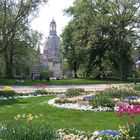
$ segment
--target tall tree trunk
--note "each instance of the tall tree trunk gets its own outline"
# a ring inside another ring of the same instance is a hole
[[[10,47],[7,47],[7,49],[5,53],[5,61],[6,65],[5,63],[6,77],[9,78],[13,78],[13,49],[11,46],[9,51],[8,48]],[[9,44],[8,43],[8,45],[9,45]]]
[[[120,31],[119,36],[118,42],[119,48],[119,52],[118,50],[119,56],[119,63],[118,61],[119,65],[120,76],[120,80],[126,80],[127,79],[126,68],[128,66],[124,65],[126,64],[126,60],[124,56],[126,55],[123,55],[127,52],[124,51],[125,44],[124,39],[125,41],[125,37]],[[125,28],[123,27],[122,26],[120,30],[123,30]]]
[[[120,80],[126,80],[127,78],[126,69],[125,71],[126,67],[125,69],[125,64],[122,59],[121,61],[120,59],[119,66],[120,76]]]
[[[77,62],[75,60],[74,67],[74,78],[75,78],[79,77],[77,75]]]
[[[9,71],[9,60],[8,56],[9,58],[8,54],[8,50],[6,48],[5,55],[5,74],[8,79]]]
[[[9,64],[9,76],[8,74],[9,78],[13,78],[13,46],[10,46],[10,55],[9,59],[10,57]]]

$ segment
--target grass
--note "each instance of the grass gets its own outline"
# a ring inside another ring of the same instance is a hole
[[[124,116],[120,119],[121,118],[118,118],[117,112],[97,112],[83,111],[71,110],[61,109],[48,105],[47,102],[51,97],[39,97],[37,98],[17,99],[15,99],[0,101],[0,123],[5,123],[9,121],[12,121],[17,114],[21,114],[26,113],[26,114],[30,113],[34,115],[44,114],[43,115],[43,119],[48,122],[52,123],[57,129],[64,128],[75,128],[79,130],[89,131],[92,132],[96,130],[100,130],[107,129],[117,130],[119,125],[122,124],[120,125],[126,124],[126,123],[131,121],[129,117],[128,116]],[[40,118],[40,121],[42,121],[42,118]]]
[[[92,79],[82,78],[70,79],[54,80],[47,81],[43,80],[44,81],[36,80],[35,81],[29,80],[24,80],[24,83],[20,84],[17,83],[16,80],[17,79],[8,79],[0,78],[0,85],[33,85],[40,83],[50,85],[82,85],[87,84],[85,85],[90,84],[104,84],[111,83],[115,83],[134,82],[132,81],[134,80],[130,79],[126,81],[121,81],[117,79],[109,79],[105,80],[99,79],[101,80]]]

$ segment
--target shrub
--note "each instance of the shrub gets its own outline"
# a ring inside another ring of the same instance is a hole
[[[105,96],[101,95],[103,96],[98,95],[93,98],[91,104],[92,102],[92,107],[95,108],[99,106],[104,106],[113,108],[114,106],[114,104],[112,100],[110,100],[112,99],[107,96]]]
[[[72,97],[72,96],[76,96],[80,95],[81,92],[84,92],[84,89],[80,89],[79,87],[79,89],[71,88],[66,90],[68,91],[66,92],[67,96]]]
[[[8,97],[6,98],[18,95],[15,91],[11,90],[3,91],[5,90],[0,90],[0,97]]]
[[[41,80],[44,79],[48,80],[49,81],[51,76],[52,78],[53,76],[53,71],[46,69],[42,71],[41,74]]]
[[[130,96],[140,96],[140,95],[133,90],[129,89],[121,88],[123,89],[113,88],[109,88],[111,89],[106,89],[102,91],[101,91],[97,94],[102,94],[111,98],[124,98]]]
[[[140,123],[138,122],[136,123],[131,125],[121,126],[120,125],[120,129],[121,139],[124,140],[140,140]]]
[[[61,94],[58,92],[49,91],[43,90],[36,90],[35,93],[38,94],[44,95],[48,95],[51,94],[49,95],[55,94],[53,95],[57,94]]]
[[[32,114],[24,115],[22,118],[22,116],[18,114],[15,118],[15,121],[10,122],[2,126],[0,133],[0,138],[4,140],[46,140],[55,140],[57,139],[57,135],[54,128],[50,125],[43,121],[37,121],[33,118],[37,118],[40,116],[33,116]]]
[[[35,93],[38,94],[44,95],[49,94],[49,92],[45,90],[36,90]]]
[[[139,91],[140,91],[140,85],[134,85],[133,88],[134,90]]]
[[[55,100],[55,103],[61,104],[70,103],[76,103],[76,101],[73,101],[65,99],[63,100]]]
[[[140,138],[140,122],[138,122],[132,125],[130,125],[130,132],[129,133],[130,137],[134,137],[136,139],[134,140],[139,140]]]

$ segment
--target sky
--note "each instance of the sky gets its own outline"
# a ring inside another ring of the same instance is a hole
[[[74,0],[49,0],[47,4],[39,9],[41,10],[40,11],[38,17],[35,19],[33,21],[31,25],[32,28],[44,34],[45,37],[47,37],[49,33],[49,25],[53,18],[56,22],[57,26],[57,35],[59,36],[62,32],[62,31],[67,24],[70,19],[71,18],[66,15],[65,16],[63,11],[66,7],[67,8],[73,4]]]

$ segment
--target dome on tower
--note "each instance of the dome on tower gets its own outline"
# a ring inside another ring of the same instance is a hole
[[[56,28],[56,23],[54,19],[52,19],[52,21],[50,23],[50,27],[49,36],[47,38],[45,42],[43,54],[43,58],[46,58],[46,61],[48,68],[54,72],[54,76],[57,77],[61,77],[61,59],[60,44],[60,39],[57,35]]]

